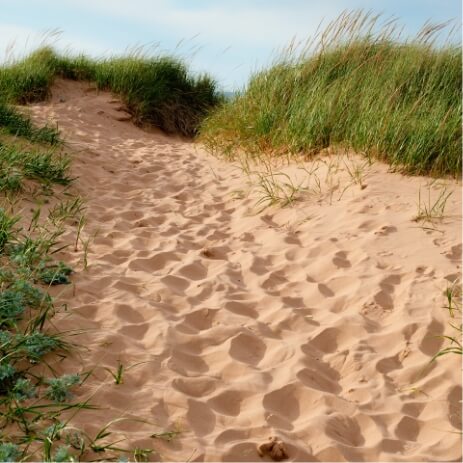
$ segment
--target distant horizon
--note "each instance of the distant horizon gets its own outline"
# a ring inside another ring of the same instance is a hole
[[[60,51],[68,51],[74,54],[83,53],[93,57],[116,55],[139,48],[156,53],[173,55],[185,60],[194,73],[208,73],[217,81],[221,91],[234,93],[244,87],[253,73],[270,65],[276,54],[294,39],[303,41],[314,34],[320,22],[325,25],[346,10],[362,9],[383,14],[384,20],[393,17],[404,27],[404,36],[414,36],[426,21],[438,23],[461,18],[461,2],[454,0],[414,0],[406,1],[333,0],[320,5],[313,1],[292,0],[285,2],[255,0],[247,3],[242,0],[192,2],[184,0],[134,0],[130,1],[118,0],[109,3],[104,0],[69,0],[63,3],[56,0],[41,0],[33,2],[18,0],[14,4],[1,0],[2,16],[0,23],[0,39],[4,45],[0,53],[0,60],[4,61],[11,53],[16,57],[24,55],[39,47],[42,42],[54,46]]]

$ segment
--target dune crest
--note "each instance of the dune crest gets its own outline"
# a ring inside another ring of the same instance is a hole
[[[270,461],[268,455],[260,459],[257,447],[274,435],[283,442],[290,461],[444,461],[461,459],[461,358],[448,354],[429,366],[430,359],[446,342],[436,336],[450,331],[443,290],[461,274],[461,186],[450,181],[446,217],[434,231],[415,222],[419,189],[426,179],[387,173],[387,167],[377,163],[370,167],[365,187],[352,188],[330,201],[306,197],[287,208],[269,208],[256,213],[256,195],[237,195],[246,188],[246,177],[233,165],[211,157],[195,144],[133,126],[119,101],[106,92],[96,92],[89,84],[56,80],[51,101],[30,106],[35,121],[56,120],[74,158],[72,174],[79,178],[74,187],[88,202],[86,234],[97,233],[90,245],[89,268],[74,275],[74,285],[59,295],[72,311],[61,316],[60,327],[88,329],[77,341],[89,349],[80,353],[83,369],[95,368],[95,376],[88,380],[81,394],[95,394],[91,402],[107,408],[96,412],[94,423],[78,422],[91,431],[117,417],[128,416],[156,423],[151,425],[128,419],[113,426],[133,445],[157,448],[151,458],[173,461]],[[115,385],[103,367],[115,369],[120,361],[127,366],[146,361],[126,371],[122,385]],[[78,266],[83,252],[63,251],[61,257]],[[179,434],[171,440],[147,436],[169,430]],[[76,368],[76,359],[68,359],[59,365],[66,372]]]

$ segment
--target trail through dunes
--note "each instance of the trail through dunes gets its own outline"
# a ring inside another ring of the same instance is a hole
[[[235,166],[209,156],[196,144],[135,127],[110,93],[97,92],[88,84],[57,80],[51,101],[29,107],[36,122],[57,121],[73,158],[72,175],[78,178],[73,188],[87,200],[86,237],[96,233],[90,244],[87,270],[74,273],[73,284],[56,291],[69,309],[58,317],[59,328],[87,330],[74,340],[87,348],[56,366],[64,372],[94,369],[78,398],[88,397],[103,409],[76,415],[74,422],[92,433],[112,419],[129,416],[151,424],[132,419],[115,423],[111,429],[129,439],[119,446],[155,447],[151,460],[176,461],[269,461],[258,456],[257,446],[273,435],[284,441],[290,461],[444,461],[461,459],[461,357],[448,354],[429,366],[430,358],[448,343],[437,335],[453,334],[443,292],[460,275],[461,211],[460,185],[448,181],[449,196],[444,219],[427,228],[412,220],[417,213],[418,191],[429,179],[404,177],[377,163],[370,167],[365,187],[353,186],[343,194],[323,198],[308,194],[289,207],[273,207],[258,211],[256,192],[247,195],[247,176]],[[127,366],[146,361],[127,370],[119,386],[104,368],[116,369],[119,362]],[[81,269],[82,245],[77,252],[63,250],[59,257]],[[150,434],[179,430],[179,435],[152,438]]]

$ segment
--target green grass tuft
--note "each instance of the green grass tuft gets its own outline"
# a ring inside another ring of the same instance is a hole
[[[8,133],[17,136],[24,137],[31,141],[41,143],[47,143],[51,145],[55,145],[59,143],[59,137],[57,128],[47,126],[39,128],[34,127],[30,119],[19,112],[4,101],[0,100],[0,127]]]

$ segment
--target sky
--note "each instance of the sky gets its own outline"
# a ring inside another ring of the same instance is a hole
[[[82,52],[97,57],[119,54],[143,45],[146,52],[155,54],[166,53],[185,59],[194,73],[207,72],[215,78],[224,91],[233,91],[243,88],[250,76],[270,63],[277,53],[294,39],[303,40],[313,35],[321,21],[324,25],[345,10],[362,9],[384,14],[384,18],[395,16],[408,34],[415,34],[427,20],[438,23],[454,18],[461,23],[461,0],[167,0],[0,0],[0,61],[12,56],[18,57],[45,42],[72,53]]]

